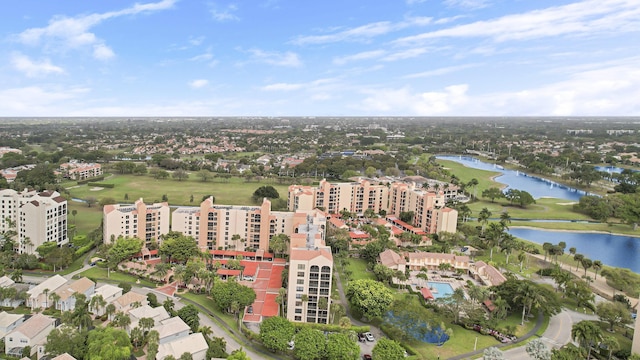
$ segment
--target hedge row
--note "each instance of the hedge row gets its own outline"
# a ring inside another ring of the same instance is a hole
[[[105,179],[105,178],[104,174],[103,176],[100,176],[82,180],[77,181],[78,186],[79,185],[83,185],[88,183],[93,182],[101,181]]]
[[[89,186],[99,187],[106,188],[114,188],[115,186],[115,184],[102,183],[96,182],[90,182],[86,184]]]
[[[306,327],[322,331],[331,332],[342,332],[346,330],[338,325],[325,324],[313,323],[294,323],[294,325],[298,331]],[[357,333],[361,333],[370,331],[370,326],[352,326],[348,329]]]

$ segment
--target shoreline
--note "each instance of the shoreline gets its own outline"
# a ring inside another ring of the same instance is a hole
[[[617,233],[605,231],[595,230],[580,230],[558,229],[550,229],[541,227],[525,226],[516,225],[514,226],[510,226],[510,228],[521,228],[526,229],[546,231],[553,232],[565,232],[582,233],[605,234],[613,235],[618,236],[623,236],[636,238],[640,238],[640,234],[636,235]]]

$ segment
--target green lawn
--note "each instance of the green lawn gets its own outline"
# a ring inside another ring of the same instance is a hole
[[[156,284],[145,279],[138,278],[138,277],[114,271],[111,271],[109,277],[107,277],[107,269],[98,267],[94,267],[79,274],[80,276],[84,276],[89,278],[93,280],[97,280],[114,283],[127,282],[125,283],[137,284],[148,287],[155,288]]]
[[[201,295],[195,294],[188,292],[186,292],[178,295],[181,297],[187,299],[196,303],[202,306],[215,315],[224,321],[225,324],[230,328],[237,331],[238,329],[238,323],[237,319],[233,316],[229,314],[223,312],[218,309],[213,300],[209,297],[205,295]]]
[[[76,198],[86,199],[88,197],[94,197],[99,201],[104,198],[111,197],[117,202],[134,202],[137,198],[142,198],[148,203],[161,201],[164,194],[171,205],[190,205],[195,206],[199,205],[204,195],[214,195],[216,204],[235,205],[255,205],[251,197],[254,191],[262,185],[271,185],[277,190],[281,198],[286,199],[289,186],[275,183],[271,180],[258,182],[246,182],[240,178],[231,178],[224,182],[220,179],[203,182],[192,172],[190,178],[184,181],[179,181],[171,179],[161,180],[154,179],[150,176],[116,175],[101,182],[116,185],[112,189],[106,188],[96,191],[92,191],[93,187],[86,185],[69,189],[72,196]],[[123,199],[127,194],[129,200]],[[190,202],[192,194],[194,201]]]
[[[76,231],[75,235],[85,235],[97,228],[100,224],[103,216],[101,208],[97,205],[90,208],[85,204],[73,201],[68,201],[69,212],[68,221],[71,225],[76,224]],[[73,209],[77,211],[75,218],[72,214]]]
[[[348,268],[352,273],[350,279],[352,280],[369,279],[376,280],[375,275],[371,272],[367,270],[367,265],[366,261],[362,259],[350,258]],[[343,286],[347,286],[344,283]]]

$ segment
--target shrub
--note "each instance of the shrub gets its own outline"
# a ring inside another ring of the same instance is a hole
[[[106,188],[114,188],[115,186],[115,184],[102,183],[96,182],[90,182],[86,184],[89,186]]]

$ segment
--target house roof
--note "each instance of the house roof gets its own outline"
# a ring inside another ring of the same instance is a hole
[[[290,260],[306,260],[306,261],[314,259],[318,257],[324,257],[329,260],[332,261],[333,258],[332,255],[328,249],[321,248],[315,249],[309,249],[303,248],[301,249],[291,249],[290,254]]]
[[[168,319],[169,315],[166,310],[163,306],[159,306],[154,308],[148,305],[144,305],[140,307],[136,308],[129,311],[129,315],[138,319],[145,318],[151,318],[155,320],[161,320]]]
[[[8,334],[15,332],[19,332],[31,340],[35,337],[45,329],[56,321],[54,318],[41,314],[36,314],[21,324]]]
[[[12,280],[12,279],[5,275],[5,276],[0,277],[0,287],[7,287],[11,286],[16,283]]]
[[[85,277],[77,280],[67,286],[63,286],[56,290],[56,294],[60,295],[60,300],[65,301],[75,293],[77,292],[83,294],[93,286],[95,286],[95,283],[89,279]]]
[[[101,294],[105,300],[116,294],[123,291],[123,289],[119,287],[112,285],[108,284],[104,284],[96,289],[94,295]]]
[[[194,333],[187,336],[164,344],[160,344],[158,350],[157,359],[163,359],[172,354],[175,358],[179,358],[183,353],[188,352],[192,354],[208,350],[208,345],[204,337],[201,333]]]
[[[423,287],[421,290],[421,293],[424,299],[426,300],[431,299],[435,299],[435,298],[431,291],[427,287]]]
[[[67,280],[61,276],[56,274],[28,291],[26,292],[31,296],[37,296],[43,293],[46,288],[49,292],[53,292],[65,284]]]
[[[173,317],[160,321],[160,324],[157,325],[152,329],[157,331],[159,335],[159,339],[164,339],[162,338],[168,337],[181,332],[189,330],[191,328],[179,317]]]
[[[123,308],[130,305],[135,302],[138,301],[142,303],[142,304],[146,304],[148,303],[147,298],[145,295],[138,294],[134,292],[131,291],[125,294],[124,294],[116,299],[114,302],[121,306]]]
[[[11,314],[4,311],[0,312],[0,328],[6,328],[20,319],[24,317],[24,315],[20,314]]]
[[[399,265],[404,265],[406,264],[406,260],[397,253],[391,249],[387,249],[379,255],[381,264],[387,267],[391,267]]]
[[[52,360],[76,360],[76,358],[72,356],[67,353],[64,353],[60,355],[53,358]]]

